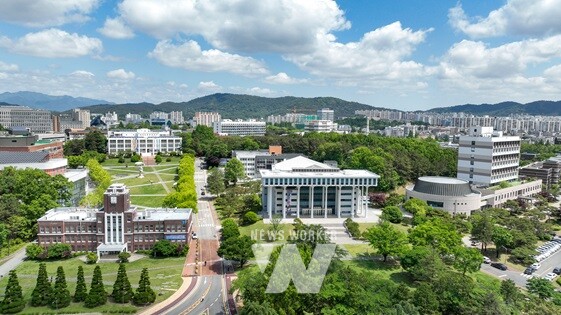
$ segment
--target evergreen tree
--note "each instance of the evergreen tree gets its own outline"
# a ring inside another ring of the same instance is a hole
[[[90,290],[85,300],[85,307],[92,308],[97,306],[104,305],[107,301],[107,295],[104,288],[102,276],[100,267],[96,265],[94,272],[91,284]]]
[[[51,302],[51,308],[58,309],[66,307],[70,304],[71,300],[70,292],[67,287],[64,270],[62,266],[57,267],[57,273],[53,292]]]
[[[83,267],[79,265],[78,269],[77,278],[77,283],[75,292],[74,297],[74,302],[81,302],[85,300],[87,296],[87,290],[85,282],[84,275]]]
[[[132,298],[134,294],[129,280],[126,271],[125,264],[121,263],[119,267],[117,277],[115,282],[113,286],[113,291],[111,295],[116,303],[128,303]]]
[[[135,294],[133,298],[133,302],[138,305],[146,305],[154,302],[156,298],[155,292],[151,289],[149,277],[147,268],[143,268],[139,282],[139,285]]]
[[[19,283],[15,270],[11,270],[9,273],[9,278],[8,283],[5,290],[4,298],[0,304],[0,314],[10,314],[17,313],[23,310],[25,306],[25,301],[23,300],[22,289]]]
[[[46,263],[40,263],[36,285],[32,293],[31,306],[44,306],[49,305],[51,297],[52,291],[51,285],[48,279],[46,268]]]

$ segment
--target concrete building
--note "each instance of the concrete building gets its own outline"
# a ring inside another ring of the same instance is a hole
[[[36,133],[47,133],[53,131],[53,123],[50,111],[30,108],[25,106],[0,106],[0,125],[6,128],[21,127],[25,127]]]
[[[88,178],[89,170],[85,169],[68,169],[62,174],[69,182],[73,183],[73,187],[72,194],[70,201],[70,206],[78,206],[80,202],[86,195],[90,190],[88,183]]]
[[[96,251],[99,257],[109,254],[117,254],[124,251],[149,250],[159,240],[164,239],[183,244],[189,243],[192,219],[192,209],[148,209],[141,211],[130,207],[130,194],[128,188],[122,184],[113,184],[105,191],[103,207],[99,209],[90,209],[70,207],[55,208],[47,211],[45,215],[38,220],[38,244],[46,248],[53,243],[65,243],[71,245],[73,251]]]
[[[310,132],[336,132],[338,129],[338,124],[333,122],[332,120],[315,120],[311,121],[308,121],[305,125],[305,131]]]
[[[528,178],[528,179],[532,178],[541,179],[543,184],[547,187],[550,187],[551,185],[553,170],[552,168],[546,168],[543,166],[543,162],[536,162],[520,168],[519,173],[520,178]]]
[[[9,167],[13,167],[17,169],[24,169],[28,168],[39,169],[52,176],[62,174],[65,172],[68,162],[66,158],[52,158],[50,152],[46,151],[24,152],[12,152],[0,151],[0,170]]]
[[[495,186],[485,189],[481,189],[482,194],[482,198],[486,201],[486,205],[490,207],[501,207],[506,201],[511,200],[515,200],[519,198],[526,198],[534,196],[542,190],[542,179],[532,180],[520,182],[513,182],[510,186],[503,188],[499,186]]]
[[[72,115],[72,119],[73,121],[77,121],[81,123],[81,129],[85,129],[89,127],[90,127],[91,117],[90,112],[89,110],[77,109],[73,109]]]
[[[379,177],[377,174],[364,170],[343,170],[300,156],[273,165],[271,170],[260,170],[262,187],[262,200],[264,217],[270,218],[274,215],[280,215],[284,218],[323,218],[336,217],[334,218],[365,216],[368,205],[368,188],[377,186]]]
[[[193,116],[193,121],[192,126],[195,127],[198,125],[202,125],[213,128],[215,122],[220,122],[222,119],[220,114],[215,112],[196,112],[194,118]]]
[[[125,115],[125,123],[131,123],[135,124],[140,123],[144,120],[140,114],[133,114],[129,113]]]
[[[248,120],[244,120],[238,119],[236,120],[224,119],[218,122],[214,122],[213,127],[214,133],[221,135],[229,135],[246,136],[250,135],[257,136],[261,136],[265,135],[266,129],[266,123],[262,121],[258,121],[253,119]]]
[[[471,127],[469,135],[459,137],[458,161],[457,178],[464,180],[477,185],[486,186],[491,186],[503,181],[512,181],[518,179],[518,171],[520,151],[520,138],[516,136],[503,136],[501,132],[494,132],[492,127]]]
[[[174,124],[182,124],[185,122],[182,111],[172,111],[171,113],[170,111],[169,117],[170,121]]]
[[[267,117],[267,122],[270,123],[274,124],[285,123],[300,124],[304,124],[309,121],[315,120],[319,120],[318,119],[317,115],[312,115],[300,113],[288,113],[284,115],[271,115]]]
[[[148,129],[139,129],[137,130],[115,130],[109,131],[108,138],[108,154],[114,154],[122,152],[136,152],[140,154],[155,154],[159,152],[165,153],[170,152],[174,152],[181,153],[182,138],[172,134],[171,130],[162,130],[156,131]]]
[[[317,110],[317,114],[318,120],[327,120],[334,121],[335,119],[334,112],[335,111],[328,108],[325,108]]]
[[[245,151],[237,150],[232,151],[232,158],[236,158],[242,162],[246,176],[250,178],[258,178],[260,175],[260,170],[271,169],[274,164],[299,156],[303,156],[300,154],[282,154],[282,146],[270,146],[268,150]]]

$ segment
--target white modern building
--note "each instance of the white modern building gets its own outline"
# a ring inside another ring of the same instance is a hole
[[[266,123],[263,121],[258,121],[253,119],[247,120],[240,120],[242,119],[235,120],[226,119],[216,122],[214,122],[213,127],[214,133],[221,135],[230,135],[247,136],[251,135],[256,136],[261,136],[265,135],[266,129]]]
[[[133,114],[129,113],[125,115],[125,122],[128,123],[139,123],[143,121],[143,119],[140,114]]]
[[[48,133],[53,131],[53,123],[50,111],[30,108],[25,106],[0,106],[0,125],[6,128],[21,127],[29,128],[33,133]]]
[[[134,152],[146,154],[155,154],[158,152],[166,153],[167,152],[181,152],[182,138],[172,134],[171,130],[161,130],[140,129],[136,130],[117,130],[109,131],[108,138],[108,154],[115,154],[121,152]]]
[[[89,127],[90,127],[91,117],[90,111],[81,109],[77,108],[79,109],[73,109],[72,114],[72,121],[76,121],[81,123],[81,129],[85,129]],[[69,129],[73,129],[71,128],[66,128],[62,130]]]
[[[338,129],[338,124],[333,122],[332,120],[311,120],[313,121],[308,121],[305,125],[305,131],[312,132],[336,132]]]
[[[517,136],[503,136],[501,132],[493,131],[493,127],[471,127],[468,135],[459,137],[457,178],[481,186],[491,186],[504,181],[510,181],[518,179],[518,171],[520,152],[520,138]]]
[[[329,120],[334,121],[334,110],[332,110],[328,108],[322,108],[324,109],[317,110],[318,121],[319,120]]]
[[[194,118],[193,116],[193,121],[192,126],[195,127],[198,125],[203,125],[209,127],[213,127],[214,123],[216,122],[220,122],[222,119],[220,114],[215,112],[196,112]]]
[[[111,126],[118,125],[119,123],[118,114],[115,112],[108,112],[103,116],[102,115],[101,119],[107,126]]]
[[[183,124],[184,122],[183,112],[181,111],[173,111],[169,113],[169,117],[170,121],[174,124]]]
[[[270,155],[267,150],[245,151],[238,150],[234,150],[232,153],[232,158],[236,158],[236,159],[240,160],[244,167],[244,171],[246,176],[250,178],[254,178],[256,174],[255,163],[255,157],[260,156]]]
[[[263,212],[266,217],[270,218],[274,215],[280,215],[284,218],[320,218],[365,217],[368,206],[368,188],[377,186],[379,177],[378,175],[366,170],[344,170],[300,156],[273,165],[271,170],[260,170],[262,185],[262,196]]]

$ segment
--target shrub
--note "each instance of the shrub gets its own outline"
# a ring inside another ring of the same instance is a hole
[[[95,252],[90,252],[86,254],[86,263],[89,264],[95,264],[97,262],[98,258]]]
[[[383,207],[381,218],[388,221],[392,223],[399,223],[402,221],[403,215],[399,208],[396,206],[388,206],[384,208]]]
[[[135,163],[140,161],[141,159],[141,158],[138,154],[134,153],[131,157],[131,163]]]
[[[159,164],[160,163],[161,163],[163,159],[161,155],[156,155],[155,160],[155,162]]]
[[[172,160],[172,158],[171,157],[167,157],[166,160],[166,162],[171,162]]]
[[[131,255],[129,252],[120,252],[118,256],[119,260],[121,263],[125,263],[129,262],[129,259]]]
[[[249,225],[253,224],[261,219],[255,212],[251,211],[248,211],[243,217],[243,224],[248,225]]]
[[[118,159],[118,163],[125,163],[125,158],[122,156],[121,155]]]
[[[71,256],[71,247],[69,244],[59,243],[54,243],[56,244],[51,244],[48,248],[47,253],[47,257],[50,259],[54,259],[67,258]]]
[[[34,243],[29,245],[26,248],[26,256],[30,259],[34,260],[39,258],[44,251],[44,249],[39,245]]]
[[[358,238],[360,237],[360,233],[359,224],[355,222],[350,218],[347,218],[344,222],[344,224],[347,229],[347,230],[352,237],[354,238]]]
[[[90,308],[106,304],[107,300],[107,294],[104,287],[101,271],[99,265],[95,267],[90,290],[85,300],[85,306]]]
[[[133,302],[138,305],[145,305],[150,304],[154,302],[156,298],[155,292],[151,289],[149,277],[147,268],[143,268],[139,282],[138,288],[137,288],[136,292],[133,297]]]

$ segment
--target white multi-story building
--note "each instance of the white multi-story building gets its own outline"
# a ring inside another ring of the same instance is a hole
[[[256,174],[255,161],[256,156],[265,156],[271,154],[267,150],[249,151],[234,150],[232,153],[232,158],[236,158],[241,161],[244,167],[244,171],[246,176],[250,178],[254,178]]]
[[[471,127],[469,130],[469,135],[459,137],[457,177],[458,178],[480,186],[491,186],[503,181],[510,181],[518,179],[518,171],[520,152],[520,138],[516,136],[503,136],[501,132],[493,131],[493,127]]]
[[[194,117],[193,118],[193,127],[195,127],[198,125],[203,125],[209,127],[213,127],[214,123],[216,122],[220,122],[222,118],[220,114],[215,112],[196,112]]]
[[[29,128],[32,132],[39,133],[48,133],[53,131],[53,123],[50,111],[44,110],[34,109],[24,106],[0,106],[0,125],[6,128],[21,127]]]
[[[83,129],[90,127],[91,117],[90,112],[89,110],[77,109],[73,109],[72,116],[72,120],[81,122],[82,126],[82,130]]]
[[[143,121],[143,119],[140,114],[133,114],[129,113],[125,115],[125,122],[128,123],[139,123]]]
[[[368,205],[368,188],[377,186],[379,179],[378,175],[366,170],[344,170],[299,156],[273,165],[271,170],[260,170],[262,185],[262,197],[263,211],[269,219],[276,215],[280,215],[284,218],[302,218],[355,217],[366,216]]]
[[[184,119],[182,111],[173,111],[169,113],[169,118],[173,124],[182,124],[184,123]]]
[[[334,110],[332,110],[328,108],[322,108],[324,109],[317,110],[318,121],[319,120],[329,120],[334,121]]]
[[[305,127],[305,131],[313,132],[334,132],[338,130],[338,124],[333,122],[332,120],[314,120],[306,123]]]
[[[119,130],[109,131],[108,140],[108,154],[115,154],[121,152],[134,152],[146,154],[155,154],[158,152],[176,152],[181,153],[182,138],[174,135],[168,130],[161,130],[155,131],[148,129],[139,129],[137,130]]]
[[[261,136],[265,135],[266,129],[266,124],[264,121],[250,120],[240,120],[242,119],[234,120],[225,119],[217,122],[214,122],[213,127],[214,133],[224,135],[228,135],[249,136],[247,135]]]
[[[111,126],[118,125],[119,123],[118,114],[115,112],[107,112],[101,119],[107,126]]]
[[[152,112],[149,117],[151,120],[154,119],[162,119],[166,120],[169,119],[169,114],[164,112]]]

